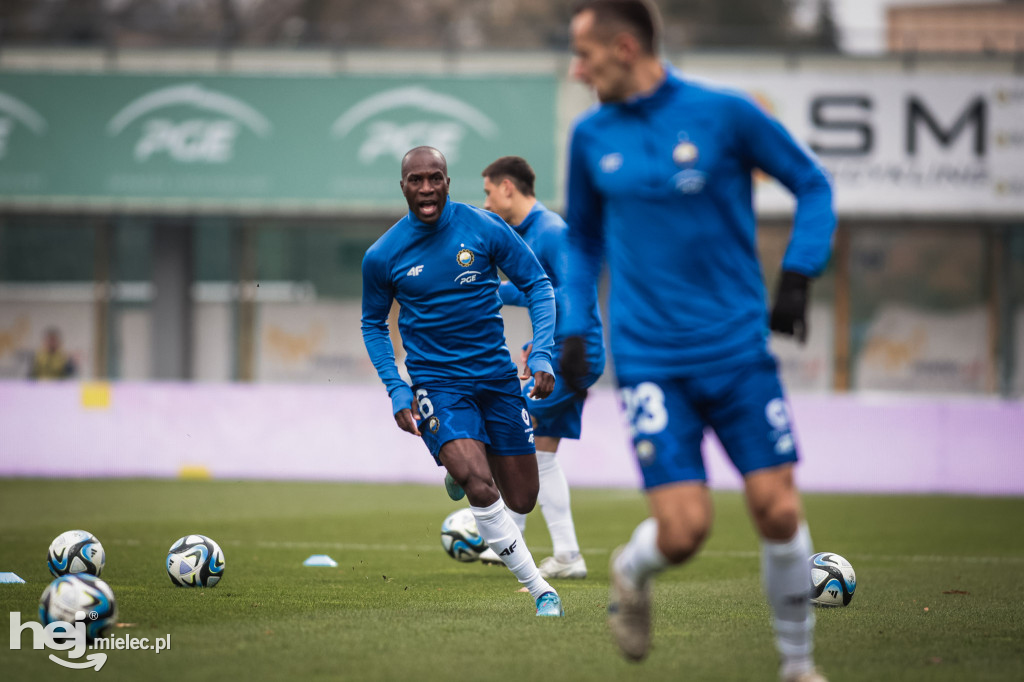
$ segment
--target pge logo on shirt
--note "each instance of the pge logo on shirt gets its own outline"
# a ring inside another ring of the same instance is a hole
[[[684,194],[695,194],[701,192],[706,184],[707,176],[704,172],[693,169],[686,169],[673,176],[673,181],[677,190]]]
[[[467,271],[469,272],[461,273],[455,277],[456,284],[463,285],[476,282],[478,277],[481,273],[478,271]]]

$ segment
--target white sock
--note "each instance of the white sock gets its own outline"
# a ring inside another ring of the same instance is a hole
[[[525,533],[527,520],[527,515],[516,512],[510,509],[506,508],[506,512],[512,519],[519,529],[521,533]]]
[[[668,566],[668,561],[657,547],[657,520],[649,517],[639,524],[634,531],[630,540],[619,555],[616,561],[616,569],[622,577],[629,581],[634,588],[640,588]]]
[[[790,540],[779,542],[762,539],[762,584],[772,612],[777,648],[780,654],[784,674],[793,674],[813,669],[813,632],[815,620],[809,600],[810,580],[810,568],[808,560],[813,552],[811,538],[806,523],[801,522],[795,535]]]
[[[495,503],[485,508],[469,506],[477,522],[478,532],[535,599],[547,592],[554,592],[553,588],[541,576],[520,531],[507,512],[503,500],[499,498]]]
[[[551,537],[555,557],[562,561],[573,561],[579,557],[579,546],[575,531],[570,505],[570,494],[567,480],[554,452],[537,451],[536,455],[540,482],[538,500]]]

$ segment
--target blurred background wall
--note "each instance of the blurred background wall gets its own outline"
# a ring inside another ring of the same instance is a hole
[[[562,208],[564,151],[571,120],[593,102],[588,91],[568,79],[567,2],[277,0],[7,0],[0,9],[0,379],[23,385],[47,329],[58,329],[78,380],[367,387],[366,400],[379,399],[387,427],[386,401],[358,333],[362,253],[405,211],[398,185],[400,156],[417,143],[438,146],[449,158],[454,199],[482,205],[481,168],[502,154],[522,154],[538,171],[538,197],[556,211]],[[816,153],[834,177],[840,220],[832,262],[814,289],[808,346],[773,340],[789,390],[797,394],[1018,400],[1024,393],[1024,31],[1020,3],[835,2],[808,0],[665,1],[665,57],[690,75],[745,89]],[[785,191],[766,180],[758,182],[761,256],[770,293],[788,239],[792,205]],[[512,354],[530,334],[525,313],[510,309],[507,327]]]

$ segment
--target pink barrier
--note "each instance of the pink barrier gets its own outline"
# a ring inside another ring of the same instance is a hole
[[[421,443],[395,426],[384,389],[373,385],[337,387],[223,384],[117,383],[106,388],[74,383],[0,382],[0,476],[123,477],[175,477],[187,471],[207,471],[216,478],[319,479],[383,482],[441,483],[442,475]],[[1024,403],[992,400],[814,395],[797,395],[791,399],[802,456],[797,478],[806,491],[952,493],[1024,496]],[[640,481],[613,391],[595,390],[585,410],[583,440],[563,442],[559,456],[572,486],[637,488]],[[711,486],[721,489],[736,489],[740,481],[713,438],[707,440],[706,457]]]

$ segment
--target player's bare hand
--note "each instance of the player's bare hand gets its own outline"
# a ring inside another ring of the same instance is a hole
[[[524,359],[523,368],[519,376],[520,379],[524,381],[529,380],[533,376],[532,371],[528,365]]]
[[[535,383],[529,394],[530,399],[540,399],[547,398],[553,392],[555,384],[555,379],[553,375],[539,370],[534,376]]]
[[[403,409],[393,415],[398,426],[404,431],[416,436],[422,436],[418,428],[417,423],[419,415],[415,408],[409,409]]]
[[[532,341],[524,347],[521,352],[521,362],[525,367],[533,347]],[[528,367],[527,369],[523,371],[528,371]]]

